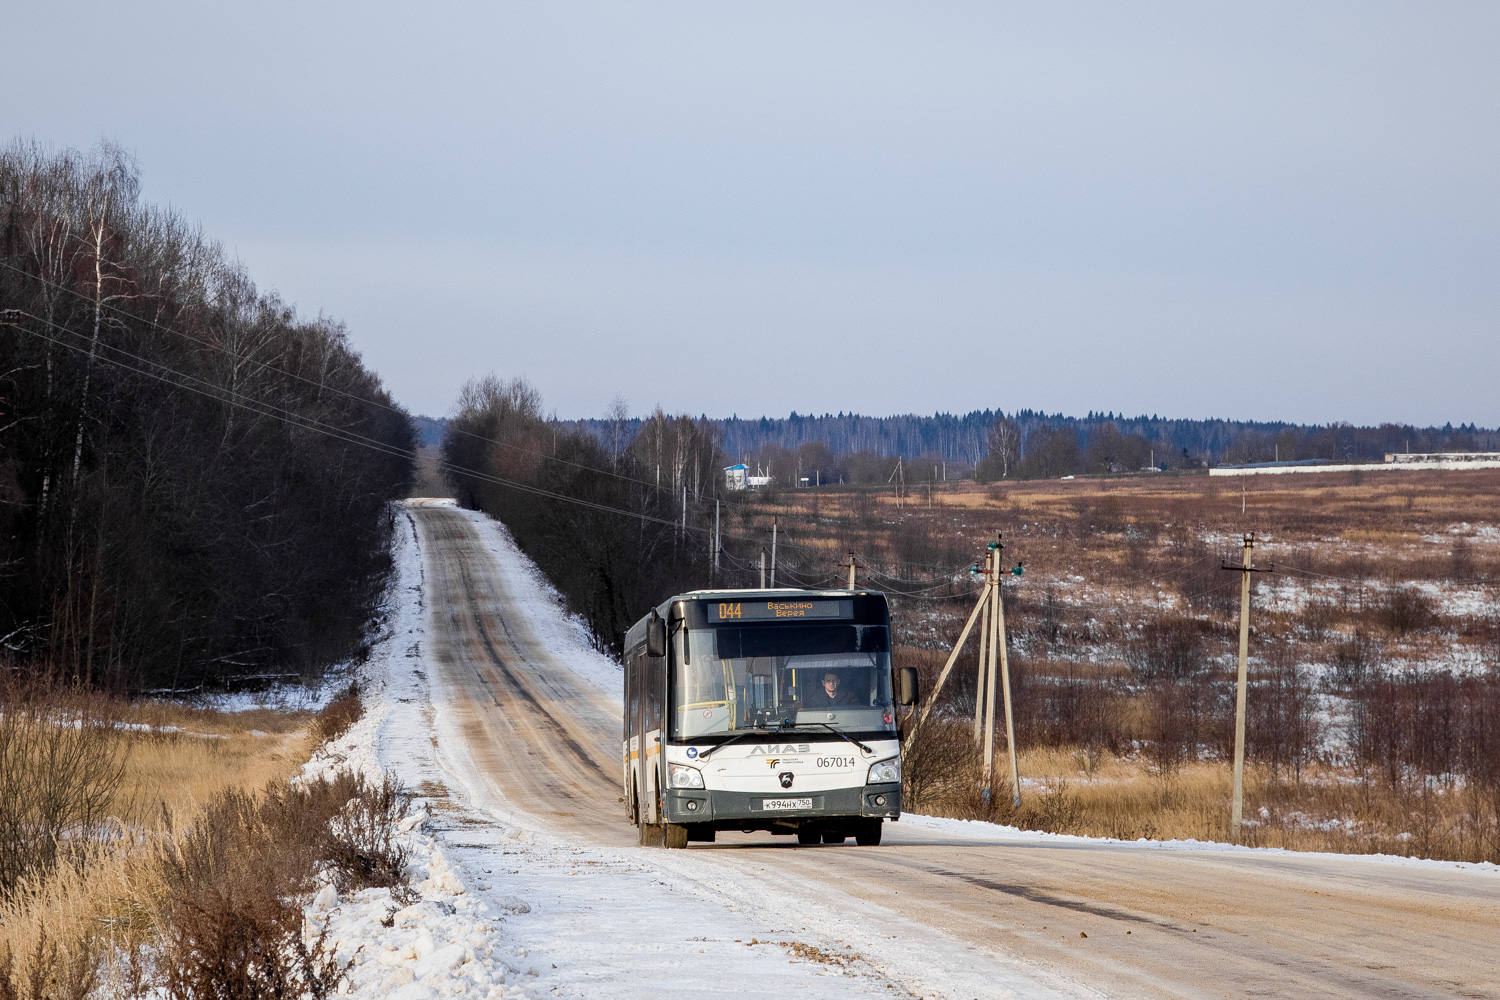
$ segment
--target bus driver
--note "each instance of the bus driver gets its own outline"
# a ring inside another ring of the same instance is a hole
[[[856,700],[852,692],[840,692],[840,675],[833,671],[828,671],[823,676],[821,683],[821,689],[815,689],[809,699],[809,706],[816,708],[855,705]]]

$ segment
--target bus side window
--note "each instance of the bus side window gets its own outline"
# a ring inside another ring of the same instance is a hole
[[[641,656],[638,652],[628,655],[626,665],[626,685],[627,689],[626,710],[626,738],[636,735],[639,705],[640,670]]]
[[[645,656],[645,670],[643,671],[645,712],[646,717],[643,732],[661,729],[663,720],[663,692],[667,658]]]

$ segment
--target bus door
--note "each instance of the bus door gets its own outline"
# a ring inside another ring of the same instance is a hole
[[[622,784],[628,811],[635,809],[631,797],[633,792],[641,786],[638,780],[636,763],[639,753],[639,730],[638,726],[640,679],[639,673],[642,654],[638,651],[626,654],[624,676],[625,684],[623,742]]]
[[[640,744],[639,754],[643,821],[654,824],[662,821],[658,808],[660,787],[661,755],[664,749],[664,713],[666,657],[651,657],[642,652],[643,665],[638,729]]]

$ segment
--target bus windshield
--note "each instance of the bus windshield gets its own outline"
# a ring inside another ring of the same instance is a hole
[[[890,687],[889,637],[884,625],[815,624],[777,625],[680,629],[675,637],[671,737],[683,739],[789,724],[816,730],[830,727],[849,732],[893,732],[895,728]]]

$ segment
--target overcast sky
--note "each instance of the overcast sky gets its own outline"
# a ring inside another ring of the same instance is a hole
[[[528,376],[562,417],[601,415],[617,392],[632,408],[747,415],[849,410],[877,414],[1000,407],[1320,421],[1500,422],[1500,4],[883,4],[861,3],[505,4],[7,4],[0,81],[0,134],[86,148],[108,136],[138,155],[147,196],[195,219],[306,315],[323,311],[347,321],[356,347],[414,412],[445,414],[464,378],[483,372]]]

